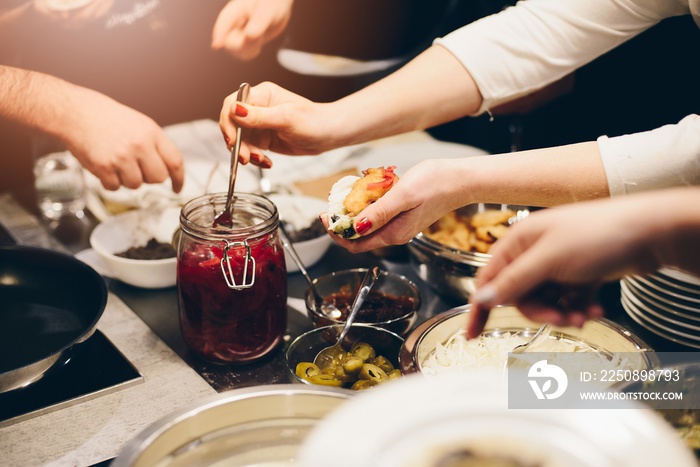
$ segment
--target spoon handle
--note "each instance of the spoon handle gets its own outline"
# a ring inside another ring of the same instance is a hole
[[[546,329],[547,331],[549,327],[549,323],[545,322],[538,330],[530,340],[523,344],[516,346],[510,353],[523,353],[543,334]]]
[[[226,207],[226,212],[230,212],[230,206],[232,201],[237,173],[238,159],[242,142],[242,129],[239,125],[236,130],[236,140],[234,144],[234,147],[231,152],[231,160],[230,173],[227,202]],[[237,96],[237,102],[247,103],[250,87],[249,83],[241,83]]]
[[[347,333],[355,319],[362,305],[379,275],[379,267],[375,266],[370,269],[364,277],[361,285],[352,305],[351,310],[346,320],[345,324],[337,341],[339,345],[341,345]]]
[[[289,239],[289,236],[283,222],[281,220],[279,223],[280,238],[284,247],[290,255],[300,271],[308,282],[315,300],[319,304],[323,301],[314,284],[312,279],[308,273],[296,250]]]

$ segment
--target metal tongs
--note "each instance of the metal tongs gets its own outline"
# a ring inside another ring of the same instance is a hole
[[[238,158],[240,151],[242,140],[242,128],[238,125],[236,132],[236,139],[233,150],[231,151],[230,174],[227,201],[223,212],[218,215],[215,219],[213,225],[216,226],[233,227],[232,212],[232,207],[234,196],[234,188],[236,179],[238,164]],[[236,102],[247,103],[250,87],[249,83],[242,83],[239,88]]]

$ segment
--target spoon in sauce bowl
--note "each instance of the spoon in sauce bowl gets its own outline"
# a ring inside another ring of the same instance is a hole
[[[352,307],[339,336],[335,344],[321,350],[316,356],[313,363],[322,369],[330,366],[344,355],[345,351],[342,346],[345,337],[370,291],[379,276],[380,268],[375,266],[367,271],[352,305]]]
[[[227,202],[224,209],[214,220],[213,225],[215,227],[221,226],[229,228],[233,226],[232,213],[232,207],[234,196],[234,189],[236,178],[238,165],[238,161],[242,140],[242,129],[239,125],[236,130],[236,139],[233,150],[231,152],[231,160]],[[249,83],[242,83],[239,88],[236,102],[246,103],[248,98],[250,87]]]
[[[342,312],[332,304],[324,300],[314,283],[292,243],[284,223],[281,219],[279,224],[280,238],[284,247],[290,255],[309,285],[309,287],[313,296],[315,306],[326,316],[332,319],[338,319],[342,316]]]

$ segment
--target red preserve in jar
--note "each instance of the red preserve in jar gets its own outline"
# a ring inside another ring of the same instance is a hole
[[[248,363],[265,356],[280,343],[286,328],[287,275],[283,247],[278,235],[279,218],[276,206],[267,198],[252,194],[237,194],[233,204],[233,227],[213,226],[214,219],[224,208],[227,194],[209,194],[192,200],[182,208],[180,218],[181,232],[178,248],[177,278],[180,324],[183,337],[190,350],[207,361],[222,364]]]

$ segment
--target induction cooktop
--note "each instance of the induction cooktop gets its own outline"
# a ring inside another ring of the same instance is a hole
[[[131,363],[100,330],[96,330],[93,335],[84,342],[74,347],[68,361],[60,367],[52,368],[39,380],[25,387],[0,394],[0,427],[6,426],[107,394],[143,382],[143,377]]]
[[[68,360],[63,365],[52,368],[39,380],[24,387],[0,394],[0,427],[6,426],[107,394],[143,382],[143,377],[133,365],[100,330],[96,330],[86,341],[73,347]],[[19,243],[0,222],[0,245],[13,245]]]

